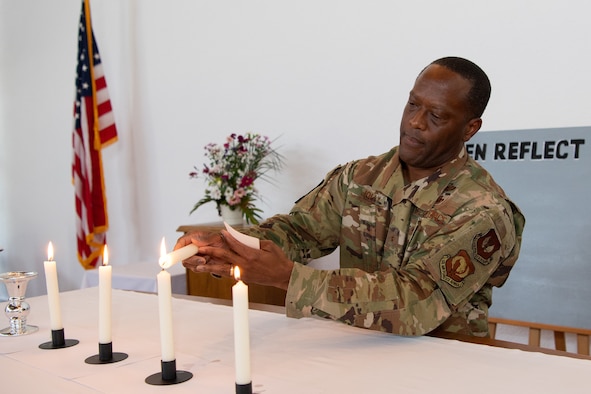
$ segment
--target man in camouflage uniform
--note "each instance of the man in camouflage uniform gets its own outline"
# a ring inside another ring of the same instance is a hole
[[[248,233],[261,238],[261,250],[255,250],[242,245],[226,232],[222,234],[192,233],[180,238],[175,249],[192,242],[201,248],[198,254],[184,261],[185,266],[194,270],[229,276],[231,264],[240,265],[243,280],[287,289],[286,306],[288,316],[299,317],[318,315],[360,327],[405,335],[421,335],[438,330],[486,337],[488,309],[492,302],[492,287],[503,285],[518,256],[525,218],[486,171],[467,155],[464,145],[480,128],[482,115],[490,95],[490,84],[484,72],[470,61],[460,58],[443,58],[431,63],[417,77],[402,116],[399,146],[379,156],[353,161],[330,172],[321,184],[297,202],[289,215],[276,215],[260,225],[247,229]],[[328,254],[340,246],[340,270],[317,270],[304,265],[311,260]]]

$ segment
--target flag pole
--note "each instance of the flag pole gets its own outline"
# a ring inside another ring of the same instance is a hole
[[[93,43],[92,34],[93,36],[90,9],[90,0],[84,0],[85,16],[85,20],[86,24],[85,28],[86,34],[89,61],[92,98],[93,106],[93,132],[95,137],[94,140],[94,149],[100,151],[100,145],[98,108],[96,104],[97,103],[96,96],[96,85],[94,75],[94,60]]]

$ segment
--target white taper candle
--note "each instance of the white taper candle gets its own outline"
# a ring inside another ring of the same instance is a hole
[[[162,361],[165,362],[175,360],[174,341],[173,329],[172,304],[171,275],[164,269],[157,275],[160,328],[161,350]],[[162,239],[160,253],[161,257],[160,261],[162,266],[162,258],[166,256],[166,248],[164,236]]]
[[[198,253],[198,246],[191,244],[189,244],[170,253],[166,255],[160,257],[159,264],[163,269],[167,269],[177,263],[190,257]]]
[[[160,316],[160,333],[161,345],[162,361],[166,362],[175,360],[172,313],[171,282],[171,275],[165,270],[163,270],[157,275],[158,283],[159,314]]]
[[[238,384],[247,384],[251,382],[250,351],[249,318],[248,317],[249,306],[248,291],[248,286],[240,280],[240,271],[238,267],[234,267],[234,276],[238,281],[232,288],[234,328],[235,364],[235,382]]]
[[[56,261],[54,261],[53,252],[53,246],[51,242],[48,243],[48,260],[44,262],[44,269],[46,280],[46,284],[49,308],[50,320],[50,326],[52,330],[61,330],[63,327],[61,316],[61,310],[59,296],[59,289],[57,272]]]
[[[108,263],[108,250],[105,244],[103,258],[103,265],[99,266],[99,344],[107,344],[112,342],[111,321],[112,274],[112,267]]]

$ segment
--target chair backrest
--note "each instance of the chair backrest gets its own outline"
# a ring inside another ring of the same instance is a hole
[[[566,342],[566,334],[572,334],[576,335],[577,353],[583,355],[590,355],[590,346],[591,330],[571,327],[552,325],[542,323],[530,322],[492,317],[489,317],[488,321],[489,329],[489,334],[491,338],[496,338],[497,330],[497,325],[503,325],[525,327],[528,329],[528,346],[541,347],[541,337],[542,331],[548,331],[553,332],[555,349],[561,351],[567,351]]]

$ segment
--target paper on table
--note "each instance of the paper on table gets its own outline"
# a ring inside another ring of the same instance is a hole
[[[224,223],[227,231],[236,239],[240,242],[249,247],[256,249],[260,249],[260,241],[259,239],[239,232],[233,228],[225,222]]]

